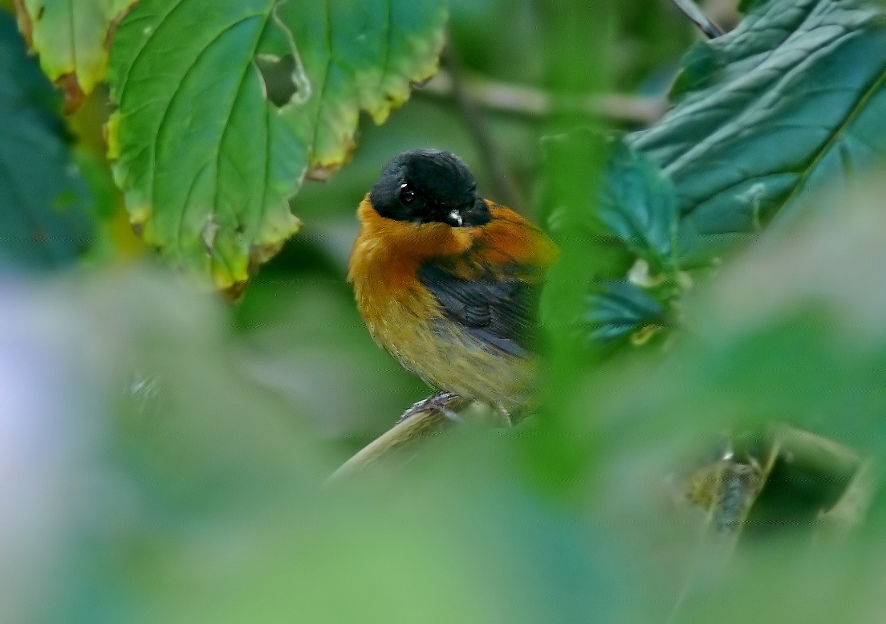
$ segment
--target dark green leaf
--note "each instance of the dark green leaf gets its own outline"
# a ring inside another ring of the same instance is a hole
[[[599,215],[609,232],[626,243],[633,254],[648,261],[656,269],[664,271],[676,270],[675,246],[677,231],[677,214],[675,193],[670,180],[663,176],[656,164],[644,155],[619,140],[612,143],[599,192]]]
[[[662,275],[673,280],[678,270],[676,254],[677,210],[673,186],[653,161],[618,138],[604,139],[600,133],[585,128],[544,140],[548,159],[559,158],[561,163],[576,158],[591,158],[592,152],[605,150],[606,156],[600,181],[588,181],[578,209],[568,211],[561,208],[552,214],[550,225],[555,235],[578,237],[584,256],[593,258],[601,264],[593,278],[604,281],[602,290],[588,297],[582,321],[592,340],[610,340],[626,336],[649,324],[661,324],[665,315],[662,305],[638,286],[623,279],[628,268],[640,258],[656,277]],[[608,256],[618,258],[615,262],[599,262]]]
[[[769,0],[740,0],[737,8],[740,12],[745,14],[749,12],[758,4],[761,4]]]
[[[5,13],[0,13],[0,144],[0,255],[27,266],[52,267],[70,263],[89,243],[94,231],[88,209],[90,199],[87,187],[76,165],[59,116],[59,98],[34,59],[29,57],[13,19]]]
[[[656,164],[644,155],[626,144],[619,138],[605,138],[602,134],[583,127],[570,133],[544,138],[545,156],[552,162],[568,162],[571,158],[591,159],[594,152],[606,151],[601,181],[587,180],[580,196],[573,199],[581,204],[568,213],[579,223],[566,224],[566,211],[562,209],[555,211],[550,219],[552,230],[564,236],[575,235],[579,229],[589,252],[593,253],[602,241],[619,240],[631,256],[645,259],[658,271],[672,271],[676,269],[675,246],[677,227],[676,201],[672,184],[660,171]]]
[[[675,184],[681,217],[679,254],[686,262],[703,263],[720,252],[728,242],[745,239],[777,214],[796,209],[825,184],[845,184],[850,175],[883,160],[886,148],[883,120],[886,116],[886,14],[881,5],[863,0],[772,0],[758,3],[735,31],[711,41],[699,43],[688,54],[673,93],[677,103],[654,127],[633,136],[632,143],[655,159]]]
[[[584,320],[590,326],[592,339],[605,341],[617,339],[631,334],[645,326],[654,325],[662,325],[666,323],[666,312],[659,302],[637,286],[627,281],[609,281],[604,284],[600,292],[589,296],[589,312]]]

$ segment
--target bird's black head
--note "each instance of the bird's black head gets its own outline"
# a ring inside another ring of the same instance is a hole
[[[370,192],[370,202],[379,215],[386,218],[417,223],[442,222],[454,227],[471,227],[487,224],[491,217],[485,201],[476,193],[476,184],[470,171],[463,161],[452,153],[438,150],[421,149],[403,152],[388,163],[382,175]]]

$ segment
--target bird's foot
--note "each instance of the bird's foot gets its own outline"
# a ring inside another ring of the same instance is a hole
[[[454,405],[463,401],[462,397],[450,392],[439,392],[431,396],[415,403],[399,418],[396,424],[400,423],[417,413],[431,410],[436,411],[450,420],[461,425],[462,421],[452,408]]]
[[[515,423],[509,411],[499,404],[495,406],[495,410],[499,417],[503,426],[507,428],[511,428],[514,427]]]

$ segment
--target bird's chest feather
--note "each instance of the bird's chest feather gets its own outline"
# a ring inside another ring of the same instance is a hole
[[[390,250],[368,243],[362,246],[358,242],[352,261],[352,276],[357,304],[373,339],[405,364],[407,359],[412,360],[421,353],[436,349],[433,325],[438,305],[433,296],[419,284],[415,276],[417,269],[414,262],[392,257]]]

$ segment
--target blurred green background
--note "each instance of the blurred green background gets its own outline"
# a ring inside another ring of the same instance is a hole
[[[109,110],[107,89],[99,87],[75,114],[59,118],[92,195],[84,207],[97,232],[58,254],[77,256],[64,269],[38,268],[12,253],[0,276],[0,622],[685,622],[736,621],[881,622],[884,500],[876,489],[886,448],[886,339],[881,267],[886,265],[880,170],[838,179],[797,217],[680,280],[681,298],[668,310],[683,333],[665,331],[644,345],[591,350],[571,326],[587,305],[588,285],[625,258],[567,239],[548,301],[552,332],[541,417],[512,430],[459,426],[340,484],[324,483],[340,464],[391,426],[408,406],[431,391],[372,342],[360,319],[344,275],[357,226],[355,209],[388,160],[405,148],[434,147],[455,151],[470,165],[485,196],[514,206],[546,227],[558,208],[593,211],[583,201],[603,170],[603,147],[592,147],[588,158],[545,159],[540,138],[582,126],[629,133],[656,122],[682,57],[701,35],[667,0],[614,0],[593,3],[520,0],[452,0],[445,71],[460,74],[470,94],[501,85],[520,96],[516,107],[485,106],[466,111],[439,77],[420,89],[380,127],[362,115],[354,157],[326,183],[308,179],[290,204],[305,225],[255,277],[233,306],[184,283],[134,237],[106,164],[102,128]],[[686,473],[719,460],[724,438],[759,462],[767,480],[749,530],[716,532],[716,515],[686,501]],[[814,433],[812,461],[778,436],[786,425]],[[726,30],[740,21],[734,2],[707,2],[704,11]],[[591,99],[594,104],[538,110],[538,93]],[[12,171],[50,189],[57,179],[1,160],[8,190]],[[5,47],[0,69],[26,62],[22,40]],[[55,118],[56,101],[41,108],[23,96],[15,106]],[[789,450],[746,450],[745,438],[771,440]],[[1,25],[12,34],[11,2],[2,2]],[[882,72],[871,93],[882,93]]]

